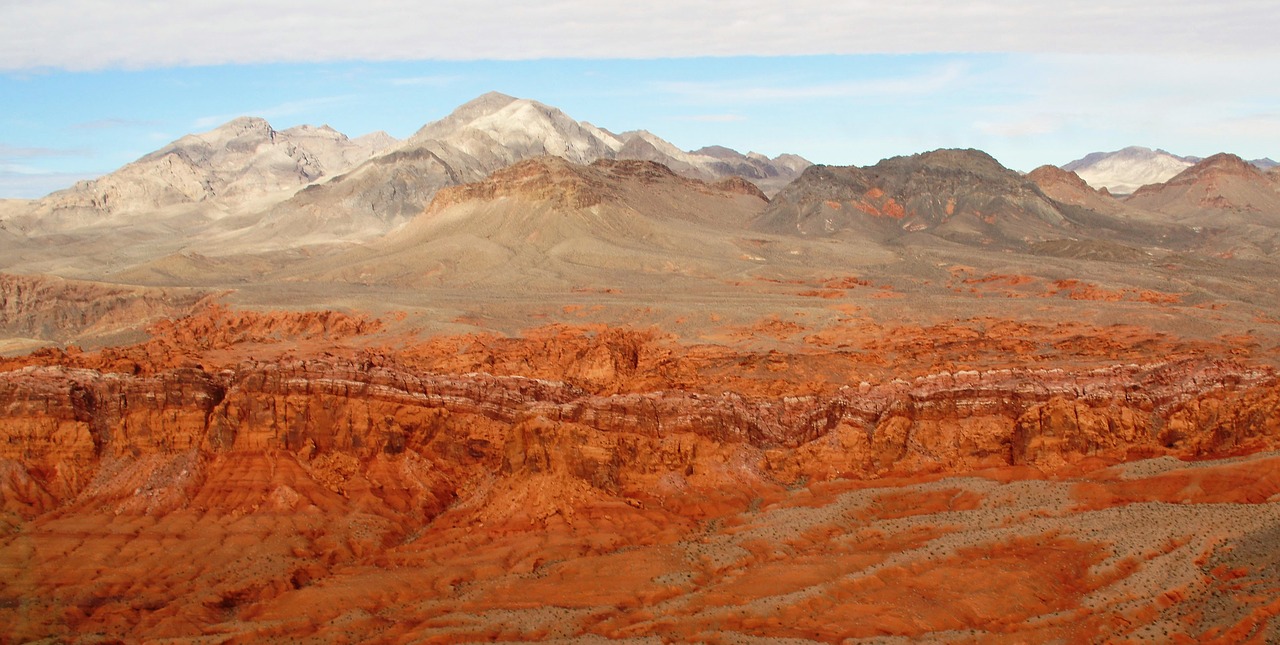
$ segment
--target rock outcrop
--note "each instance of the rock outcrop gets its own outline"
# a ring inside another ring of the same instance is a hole
[[[427,210],[429,215],[466,201],[489,202],[506,196],[532,201],[549,201],[559,209],[582,209],[608,201],[624,200],[623,190],[641,185],[652,188],[655,193],[673,187],[703,194],[734,193],[754,197],[762,204],[769,200],[757,187],[740,177],[730,177],[711,183],[680,177],[669,168],[656,162],[631,160],[621,161],[604,159],[585,165],[572,163],[558,157],[537,157],[496,171],[482,181],[440,190]],[[692,218],[692,214],[675,213]],[[640,196],[633,191],[632,198]]]
[[[184,315],[193,309],[206,294],[196,289],[160,289],[71,280],[44,275],[36,276],[0,274],[0,338],[23,338],[42,343],[63,343],[96,344],[108,339],[118,341],[131,338],[127,334],[139,334],[149,324],[160,320]]]
[[[1273,228],[1280,227],[1280,194],[1274,182],[1255,166],[1235,155],[1222,153],[1204,159],[1163,183],[1146,186],[1136,191],[1126,200],[1127,204],[1162,213],[1185,222],[1222,228],[1229,225],[1261,225]]]
[[[210,456],[231,452],[302,454],[307,459],[339,454],[365,465],[376,456],[413,452],[446,472],[466,471],[469,465],[508,473],[560,471],[610,495],[638,495],[659,479],[704,473],[729,453],[756,454],[760,477],[784,484],[802,477],[868,476],[897,471],[943,471],[1023,464],[1055,469],[1089,456],[1214,455],[1280,437],[1280,385],[1272,372],[1223,361],[1114,366],[1086,371],[1011,369],[932,374],[908,380],[846,386],[831,396],[767,397],[666,390],[596,394],[563,382],[516,376],[417,373],[374,353],[362,358],[254,361],[211,372],[196,368],[169,369],[147,375],[55,366],[21,368],[0,374],[0,457],[31,474],[49,497],[73,498],[106,460],[196,452]]]
[[[985,153],[974,150],[939,150],[917,155],[890,158],[867,168],[812,166],[776,196],[756,225],[764,231],[812,236],[856,236],[882,242],[921,232],[952,240],[984,245],[1021,246],[1027,242],[1072,235],[1079,228],[1057,204],[1045,196],[1035,184],[1006,168]]]
[[[1032,327],[990,320],[925,328],[876,329],[851,352],[852,333],[836,349],[762,352],[675,344],[651,330],[551,327],[517,337],[463,336],[414,340],[392,336],[379,320],[335,312],[264,313],[208,307],[187,318],[154,324],[147,343],[92,352],[51,349],[0,361],[0,567],[0,636],[14,639],[102,637],[188,638],[216,624],[221,636],[243,639],[384,637],[393,640],[675,635],[694,642],[739,633],[829,639],[890,634],[916,639],[956,633],[1066,639],[1173,625],[1196,636],[1271,616],[1231,584],[1266,584],[1280,482],[1265,451],[1280,446],[1280,381],[1274,371],[1204,344],[1183,346],[1135,328]],[[945,367],[976,352],[987,358],[975,368]],[[831,623],[822,612],[868,616],[864,621]],[[1156,615],[1145,598],[1173,594]],[[1206,615],[1203,606],[1246,613]],[[826,373],[847,380],[803,382]]]
[[[1027,174],[1027,178],[1036,184],[1046,195],[1059,202],[1085,207],[1099,212],[1113,214],[1123,209],[1123,205],[1111,196],[1093,188],[1074,172],[1050,165],[1046,165],[1037,168]]]
[[[746,180],[729,179],[711,183],[686,178],[655,162],[600,160],[588,165],[575,164],[558,157],[542,156],[501,169],[481,181],[441,189],[425,211],[391,234],[368,245],[295,267],[298,275],[346,282],[425,286],[443,283],[523,285],[532,288],[562,288],[582,282],[586,270],[593,280],[626,283],[665,272],[689,272],[711,276],[746,270],[752,265],[732,237],[767,203],[765,196]]]

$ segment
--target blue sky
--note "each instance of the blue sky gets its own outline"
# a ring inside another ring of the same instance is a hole
[[[1280,11],[1260,2],[1226,3],[1207,14],[1195,2],[1164,2],[1164,22],[1153,25],[1149,2],[1080,3],[1073,14],[1053,16],[1054,4],[1037,1],[972,3],[917,0],[897,14],[872,2],[844,13],[775,15],[772,5],[747,1],[648,7],[569,0],[521,9],[455,14],[399,0],[372,0],[364,14],[341,15],[349,3],[332,4],[338,22],[317,21],[324,2],[209,0],[202,13],[152,12],[154,3],[119,1],[111,14],[100,14],[102,3],[50,0],[33,8],[0,1],[0,197],[34,197],[118,167],[186,133],[208,130],[239,115],[265,116],[276,128],[325,123],[353,137],[378,129],[400,138],[490,89],[534,99],[611,130],[647,129],[687,150],[714,144],[769,154],[796,153],[820,163],[866,165],[888,156],[945,147],[978,147],[1019,171],[1135,144],[1202,156],[1225,150],[1247,157],[1280,157],[1280,76],[1275,39]]]

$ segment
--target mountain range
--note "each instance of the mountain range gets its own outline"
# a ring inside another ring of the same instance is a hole
[[[241,116],[207,133],[187,135],[105,176],[86,181],[37,201],[32,223],[37,230],[58,231],[112,224],[128,223],[130,219],[177,207],[196,205],[208,206],[201,213],[215,218],[261,198],[290,192],[353,166],[397,143],[382,131],[352,140],[328,127],[300,126],[276,132],[265,119]]]
[[[302,126],[278,132],[262,119],[242,117],[206,133],[184,137],[108,175],[31,202],[13,202],[0,206],[0,226],[25,235],[36,244],[56,238],[77,248],[75,271],[95,273],[119,263],[64,237],[112,240],[111,247],[147,245],[150,257],[130,256],[131,262],[185,252],[220,255],[279,252],[299,248],[368,241],[388,233],[423,211],[439,188],[482,180],[493,171],[532,157],[552,154],[583,165],[599,159],[638,159],[659,162],[682,176],[710,180],[732,176],[745,177],[767,192],[776,192],[810,164],[800,156],[782,155],[772,160],[755,153],[744,155],[720,146],[688,153],[645,131],[613,134],[537,102],[491,92],[465,104],[444,118],[426,125],[406,141],[397,141],[381,132],[351,140],[327,127]]]
[[[1114,152],[1095,152],[1063,165],[1062,169],[1074,172],[1095,189],[1105,189],[1116,195],[1131,194],[1143,186],[1162,183],[1204,159],[1192,156],[1179,156],[1161,149],[1152,149],[1139,146],[1131,146]],[[1262,170],[1268,170],[1277,166],[1277,162],[1267,158],[1253,160],[1249,163]]]
[[[1199,161],[1141,148],[1095,154],[1061,168],[1045,166],[1023,176],[978,150],[941,150],[890,158],[868,167],[814,165],[795,155],[741,154],[721,146],[686,152],[642,129],[616,134],[538,102],[490,92],[467,103],[400,142],[380,132],[353,140],[326,127],[301,126],[277,132],[263,119],[239,118],[204,134],[186,136],[106,176],[39,199],[0,203],[0,271],[137,285],[234,289],[270,302],[277,292],[328,285],[402,290],[507,285],[541,291],[580,287],[657,290],[739,280],[814,280],[821,274],[878,273],[891,280],[932,281],[929,256],[970,266],[1019,257],[1019,271],[1096,272],[1099,265],[1059,266],[1044,261],[1135,263],[1147,267],[1195,256],[1217,268],[1224,258],[1276,265],[1280,233],[1280,172],[1224,153]],[[1091,185],[1088,178],[1125,172],[1145,184],[1128,195]],[[1130,282],[1135,274],[1107,269],[1107,280]],[[1181,168],[1161,184],[1149,181]]]

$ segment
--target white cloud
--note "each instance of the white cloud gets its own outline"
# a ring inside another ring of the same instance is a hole
[[[1274,107],[1280,104],[1280,71],[1269,58],[1237,54],[1200,55],[1188,52],[1172,52],[1155,55],[1070,55],[1050,54],[1004,57],[995,66],[973,73],[973,81],[987,93],[991,100],[956,107],[969,129],[960,137],[966,144],[987,150],[1012,167],[1027,169],[1046,162],[1064,163],[1094,151],[1115,150],[1132,144],[1164,148],[1176,154],[1206,156],[1226,150],[1250,158],[1275,155],[1280,148],[1280,117]]]
[[[415,0],[206,0],[196,3],[161,3],[148,0],[44,0],[37,2],[5,0],[0,28],[0,70],[133,68],[237,63],[363,60],[606,58],[938,52],[1029,52],[1090,53],[1229,52],[1258,55],[1280,53],[1280,4],[1270,0],[1168,0],[1156,4],[1145,0],[989,0],[981,3],[946,0],[881,1],[777,0],[652,0],[645,2],[596,0],[514,3],[498,0],[444,3]]]
[[[1245,138],[1251,138],[1267,140],[1280,140],[1280,113],[1267,113],[1247,114],[1219,119],[1209,120],[1197,125],[1194,129],[1196,133],[1226,140]]]
[[[920,74],[905,76],[831,83],[807,84],[720,82],[671,82],[657,84],[655,90],[689,101],[719,103],[741,103],[843,98],[922,96],[937,93],[955,85],[963,80],[969,65],[959,62],[949,62]]]
[[[0,142],[0,163],[4,163],[8,160],[56,157],[70,157],[87,156],[89,152],[83,149],[68,149],[41,147],[29,147],[11,146]]]
[[[49,172],[26,168],[17,168],[0,165],[0,198],[29,199],[39,198],[51,192],[67,188],[81,180],[96,178],[99,174]]]

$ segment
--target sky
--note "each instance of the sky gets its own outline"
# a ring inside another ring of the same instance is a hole
[[[1055,1],[829,0],[612,1],[598,0],[427,2],[420,0],[203,0],[197,4],[131,0],[0,0],[0,198],[33,198],[113,170],[188,133],[206,131],[240,115],[264,116],[275,128],[326,124],[353,137],[381,129],[401,139],[483,92],[498,91],[558,107],[573,117],[615,131],[646,129],[687,150],[714,144],[772,155],[795,152],[817,163],[867,165],[883,158],[946,147],[979,147],[1016,171],[1069,162],[1088,153],[1141,145],[1199,157],[1229,150],[1246,158],[1280,157],[1280,3],[1273,0]]]

